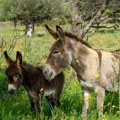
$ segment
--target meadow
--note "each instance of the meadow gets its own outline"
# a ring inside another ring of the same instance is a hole
[[[5,69],[7,66],[3,55],[3,51],[7,50],[10,56],[14,59],[15,59],[16,55],[16,51],[20,51],[22,53],[23,57],[23,61],[25,61],[36,66],[38,66],[44,64],[46,60],[50,48],[54,40],[45,29],[44,25],[38,26],[35,27],[35,34],[30,38],[24,35],[24,26],[22,25],[18,25],[16,30],[14,30],[13,26],[10,22],[9,24],[3,25],[0,26],[0,120],[49,120],[81,120],[81,111],[82,99],[81,88],[79,83],[76,77],[71,77],[72,68],[68,67],[64,70],[65,78],[65,82],[63,90],[61,97],[61,106],[60,108],[50,109],[52,116],[49,115],[48,106],[48,104],[45,98],[43,99],[42,112],[43,113],[34,115],[30,112],[28,98],[26,92],[22,86],[21,87],[18,92],[17,92],[13,95],[9,94],[7,88],[7,78],[5,75]],[[92,30],[88,35],[88,40],[89,44],[95,48],[102,50],[109,51],[113,51],[119,49],[120,49],[120,29],[116,30],[112,29],[101,29],[96,32],[97,33],[92,33]],[[119,105],[120,105],[119,98],[120,98],[118,93],[106,93],[104,109],[104,115],[103,120],[119,120],[120,116]],[[96,98],[96,94],[93,92],[89,99],[90,103],[90,106],[88,112],[88,120],[96,120],[97,118]],[[67,24],[66,25],[62,25],[63,29],[67,31],[70,31],[70,26],[71,25]],[[55,25],[51,25],[52,28],[55,29]],[[120,79],[120,75],[119,78],[117,79]]]

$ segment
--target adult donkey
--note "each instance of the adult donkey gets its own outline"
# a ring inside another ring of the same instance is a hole
[[[56,40],[52,46],[50,50],[50,53],[47,59],[46,63],[43,68],[43,73],[49,81],[50,81],[66,67],[69,65],[77,72],[77,76],[81,86],[82,86],[82,94],[83,98],[82,107],[82,118],[85,119],[87,118],[87,112],[88,106],[89,104],[87,99],[91,90],[94,89],[97,95],[97,103],[98,115],[98,119],[102,119],[101,118],[103,114],[103,107],[105,94],[105,90],[114,92],[118,91],[118,76],[120,69],[120,51],[112,52],[108,52],[96,50],[92,48],[89,44],[82,40],[81,40],[76,36],[72,34],[67,32],[63,32],[62,28],[58,26],[56,26],[56,32],[54,31],[46,25],[46,28],[49,32]]]
[[[42,66],[38,67],[36,67],[24,62],[22,62],[22,56],[20,52],[17,52],[16,56],[16,60],[14,61],[9,57],[6,51],[5,50],[4,54],[6,61],[8,65],[7,69],[6,70],[6,75],[7,75],[9,80],[8,81],[8,90],[10,93],[14,93],[15,92],[19,89],[20,85],[24,85],[23,86],[26,90],[28,94],[30,102],[31,110],[40,112],[41,110],[41,103],[43,95],[44,95],[54,108],[54,105],[60,106],[60,97],[64,83],[64,77],[63,73],[61,73],[55,77],[52,81],[52,82],[47,81],[44,76],[42,72]]]

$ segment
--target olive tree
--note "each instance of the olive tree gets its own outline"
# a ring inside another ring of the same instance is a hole
[[[72,25],[74,29],[72,30],[76,32],[75,33],[79,34],[80,35],[78,36],[83,38],[85,35],[92,27],[97,28],[103,28],[101,27],[109,28],[106,26],[99,26],[101,22],[111,17],[114,18],[112,17],[117,17],[119,15],[120,7],[119,0],[98,0],[100,1],[92,0],[70,0],[71,4],[71,9]],[[113,25],[115,26],[110,26],[115,28],[119,25]]]
[[[3,12],[4,10],[3,14],[7,16],[12,20],[13,20],[15,25],[17,24],[15,23],[19,20],[23,21],[23,23],[24,23],[26,27],[25,34],[29,36],[33,36],[32,35],[34,31],[34,26],[36,22],[46,18],[49,19],[50,19],[61,13],[61,0],[4,0],[3,7]]]

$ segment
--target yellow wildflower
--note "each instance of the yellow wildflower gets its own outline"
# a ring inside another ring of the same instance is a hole
[[[76,60],[77,63],[79,63],[79,60]]]
[[[44,89],[42,88],[40,89],[41,93]]]
[[[90,56],[93,58],[97,58],[97,56],[95,55]]]
[[[88,95],[85,99],[87,102],[90,98],[91,100],[91,95],[89,93]]]
[[[115,108],[115,105],[113,105],[112,108]]]
[[[109,120],[104,116],[103,115],[102,120]]]
[[[114,105],[112,105],[112,108],[116,108],[116,106]]]
[[[97,78],[101,77],[100,76],[100,74],[98,73],[94,76]]]
[[[80,63],[79,60],[76,60],[76,62],[80,67]]]
[[[40,90],[40,94],[43,94],[44,90],[42,87]]]

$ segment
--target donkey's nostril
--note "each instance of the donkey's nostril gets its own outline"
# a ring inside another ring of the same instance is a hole
[[[14,88],[13,90],[12,88],[9,92],[12,94],[15,92]]]
[[[47,73],[47,71],[44,71],[45,76]]]
[[[43,74],[46,75],[47,75],[48,71],[47,66],[45,64],[43,67]]]
[[[52,72],[49,74],[50,78],[53,74],[53,72]]]
[[[54,72],[49,65],[44,65],[43,68],[43,73],[46,79],[53,79],[54,77]]]

